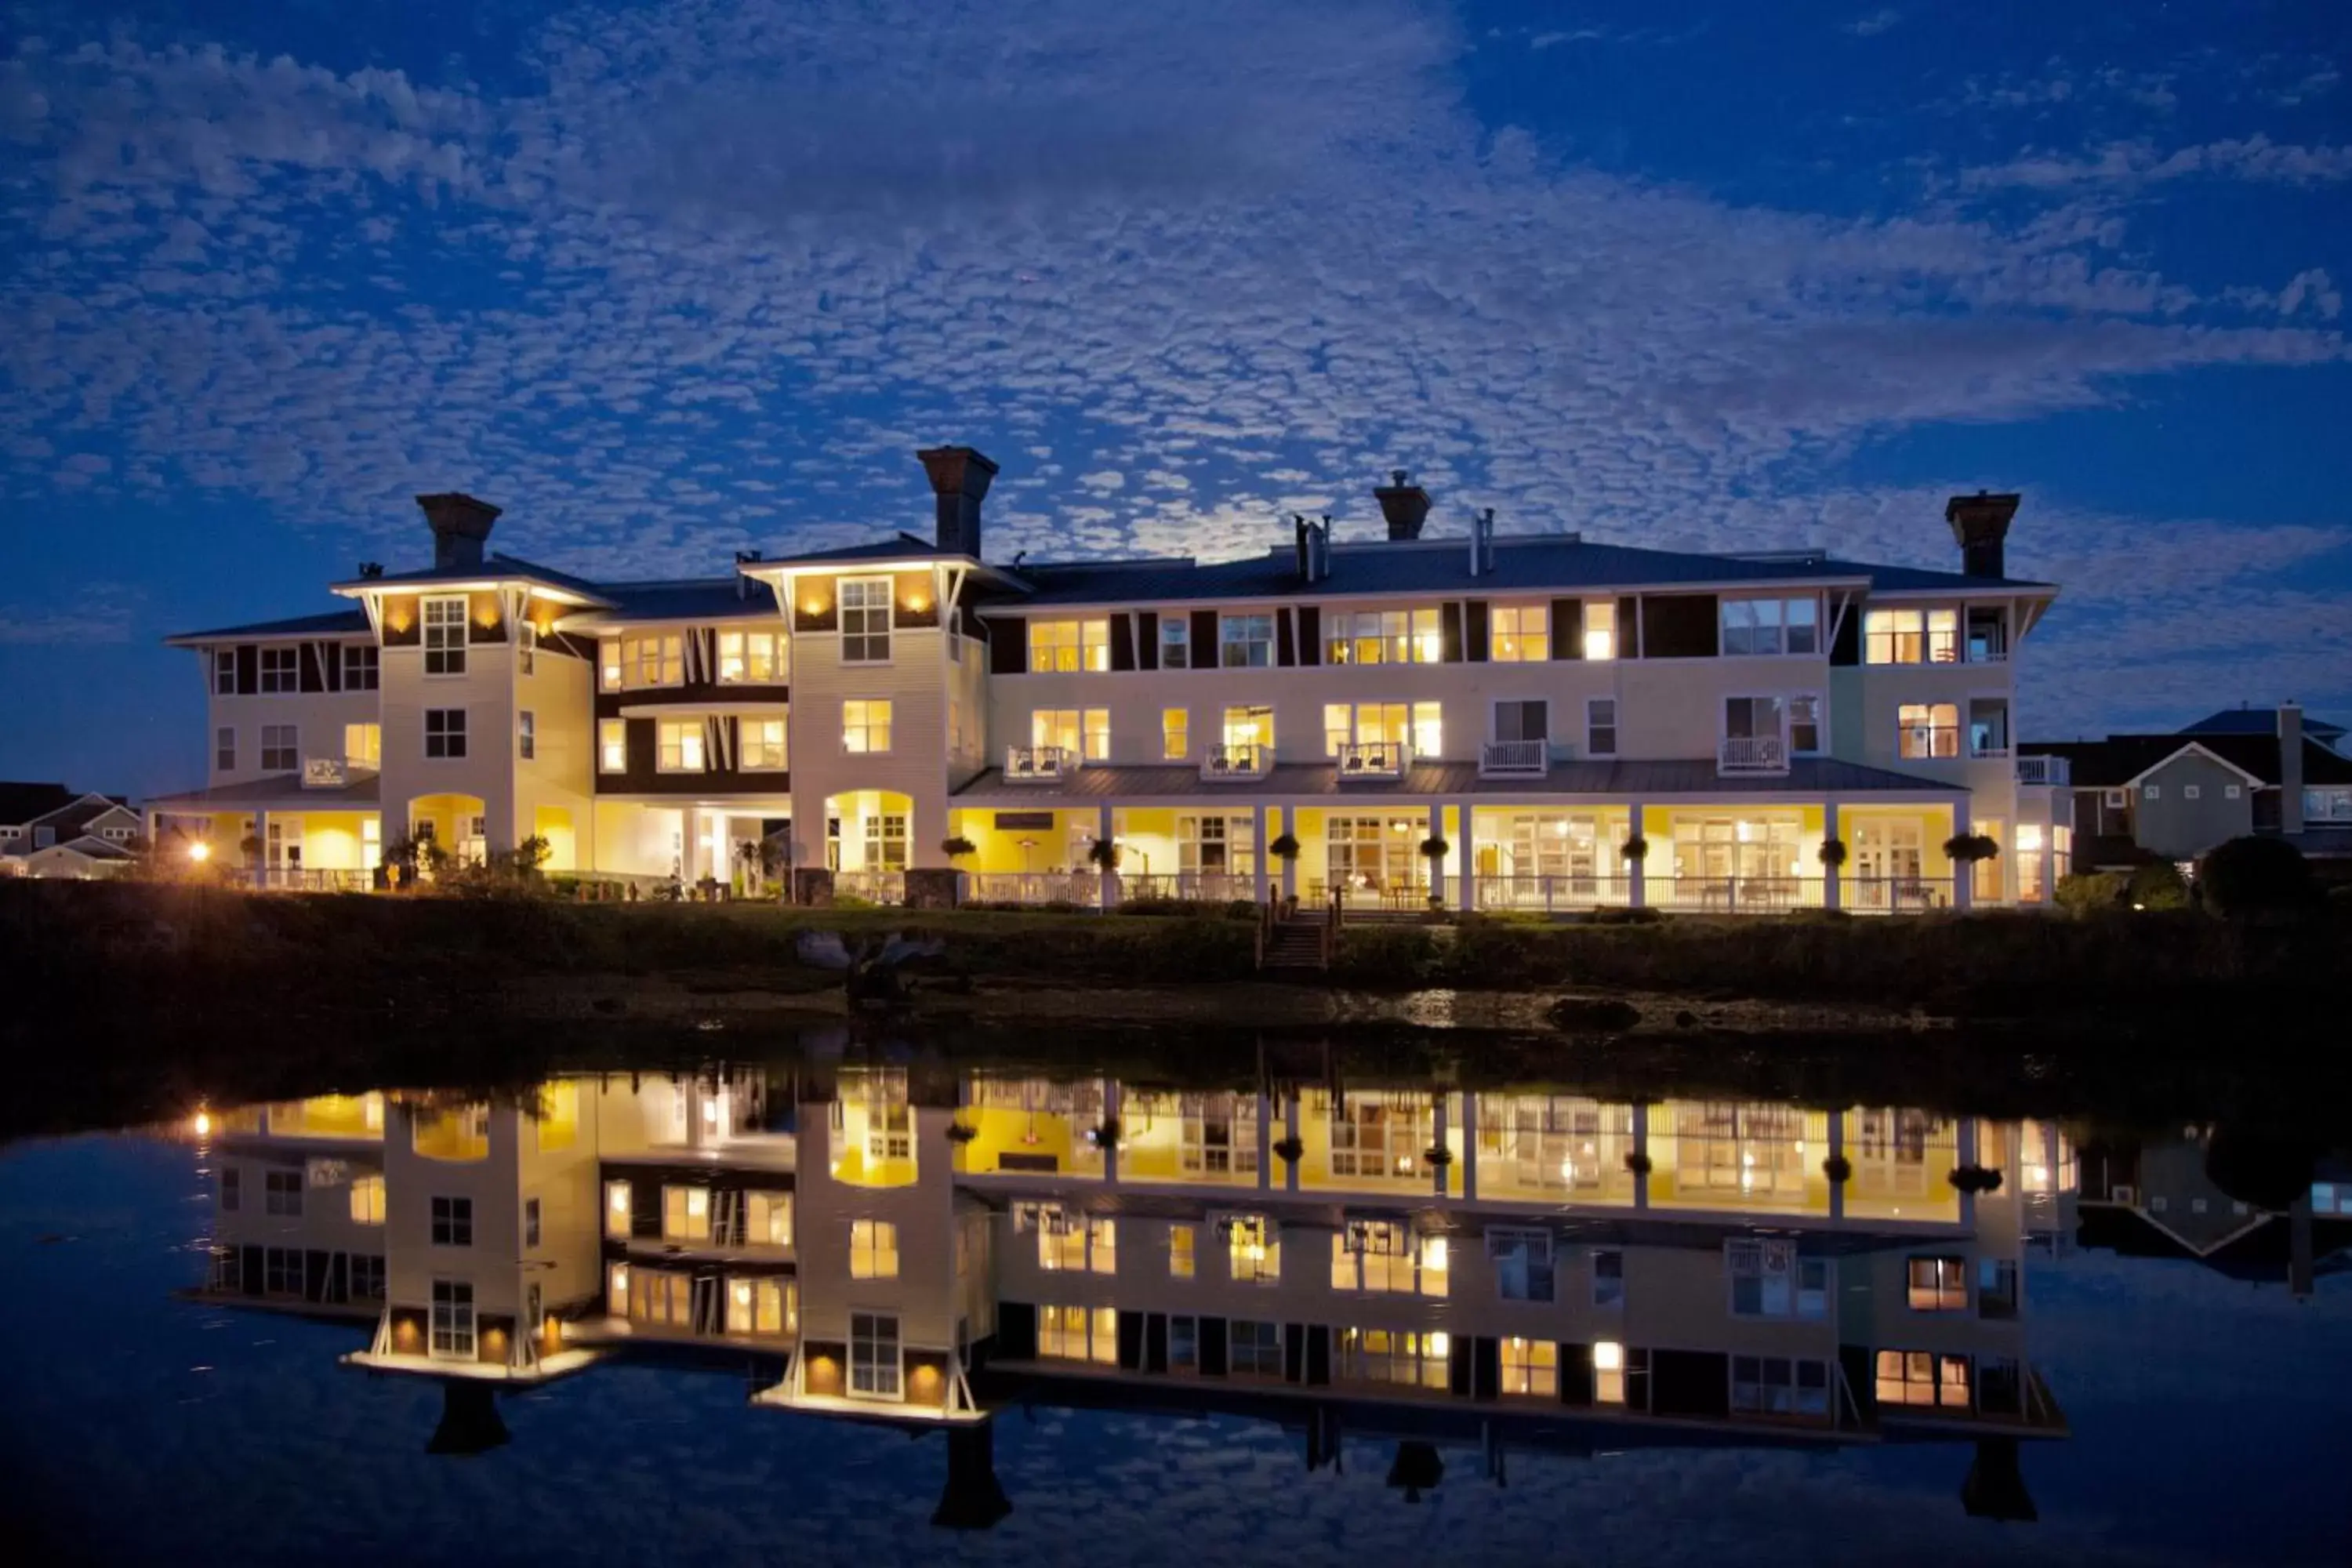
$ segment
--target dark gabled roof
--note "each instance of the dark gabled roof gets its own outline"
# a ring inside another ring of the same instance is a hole
[[[1334,546],[1328,575],[1310,586],[1319,595],[1378,595],[1428,592],[1539,595],[1683,584],[1767,585],[1777,583],[1865,582],[1883,591],[2042,589],[2048,585],[1839,561],[1817,554],[1748,557],[1666,551],[1585,542],[1572,536],[1497,538],[1491,573],[1469,574],[1467,540]],[[1113,563],[1019,563],[1016,569],[1034,590],[1008,611],[1028,605],[1295,598],[1302,594],[1294,548],[1276,548],[1262,555],[1204,563],[1183,558]]]
[[[133,858],[131,852],[121,846],[93,836],[82,835],[38,849],[27,848],[24,852],[27,858],[54,850],[69,851],[91,859],[129,861]]]
[[[440,583],[477,582],[491,578],[516,578],[554,587],[601,605],[605,602],[604,587],[591,581],[496,552],[488,553],[479,564],[425,568],[352,580],[331,585],[340,594],[383,587],[426,586]]]
[[[954,793],[960,795],[1104,799],[1190,795],[1245,801],[1256,796],[1325,795],[1377,802],[1482,795],[1638,798],[1655,803],[1665,797],[1891,793],[1968,794],[1961,786],[1828,758],[1795,758],[1787,775],[1718,775],[1713,760],[1559,761],[1543,779],[1482,778],[1473,762],[1413,763],[1399,782],[1343,781],[1334,763],[1277,763],[1265,781],[1205,781],[1196,764],[1087,764],[1051,783],[1007,783],[1000,769],[987,769]]]
[[[171,795],[150,797],[145,804],[149,810],[167,813],[225,807],[254,806],[268,809],[287,805],[322,809],[371,806],[379,803],[379,774],[371,773],[352,777],[344,785],[334,787],[305,787],[300,773],[289,773],[267,776],[242,784],[210,786]]]
[[[2221,710],[2184,728],[2181,734],[2198,736],[2238,734],[2275,737],[2277,733],[2277,709],[2244,707]],[[2332,741],[2345,734],[2344,727],[2306,714],[2302,723],[2305,736]]]
[[[2273,734],[2206,733],[2192,735],[2111,735],[2101,741],[2062,742],[2028,742],[2020,749],[2022,754],[2052,754],[2068,759],[2073,787],[2118,787],[2130,784],[2188,748],[2199,747],[2268,785],[2279,784],[2279,745]],[[2352,784],[2352,761],[2305,736],[2304,767],[2305,784]]]
[[[776,604],[772,591],[764,584],[752,583],[748,596],[742,590],[748,580],[739,575],[726,578],[612,584],[602,585],[599,591],[613,607],[593,614],[596,620],[717,619],[747,616],[776,616]]]
[[[303,616],[206,630],[173,634],[163,640],[168,644],[205,642],[240,637],[257,639],[298,637],[366,634],[371,630],[365,611],[355,607]]]
[[[786,555],[765,556],[743,564],[753,567],[815,565],[911,560],[967,559],[958,552],[940,548],[936,542],[903,531],[887,539]]]
[[[10,781],[0,781],[0,825],[17,826],[28,824],[35,818],[74,802],[78,795],[60,784]]]
[[[114,809],[129,809],[125,798],[89,794],[73,798],[67,803],[29,820],[26,826],[46,826],[55,829],[60,841],[81,831],[89,822]]]

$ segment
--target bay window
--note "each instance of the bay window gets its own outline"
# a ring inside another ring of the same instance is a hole
[[[1550,654],[1549,610],[1548,605],[1496,605],[1490,613],[1490,658],[1496,662],[1545,662]]]
[[[1959,722],[1957,703],[1935,703],[1931,704],[1901,704],[1898,712],[1898,755],[1905,760],[1950,759],[1959,756]]]
[[[1274,663],[1274,621],[1271,614],[1229,614],[1220,617],[1221,666],[1224,668],[1266,668]]]
[[[888,577],[843,579],[838,591],[842,663],[848,664],[889,662],[892,625],[893,583]]]
[[[705,771],[704,727],[701,719],[663,720],[657,722],[657,770],[666,773],[689,773]]]

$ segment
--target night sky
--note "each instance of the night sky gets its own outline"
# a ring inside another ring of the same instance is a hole
[[[1550,5],[900,0],[516,5],[499,0],[187,0],[0,4],[0,774],[138,793],[202,783],[202,689],[193,656],[156,646],[165,633],[333,607],[321,587],[364,558],[415,565],[428,547],[414,493],[463,488],[505,506],[497,547],[591,574],[711,574],[740,547],[816,546],[929,522],[916,446],[969,441],[998,458],[991,552],[1234,554],[1278,541],[1288,509],[1332,510],[1344,536],[1378,531],[1369,489],[1401,465],[1437,496],[1436,532],[1491,504],[1506,531],[1578,528],[1606,541],[1718,549],[1823,544],[1865,558],[1957,566],[1940,504],[1955,489],[2021,489],[2011,568],[2065,585],[2024,664],[2020,730],[2030,738],[2182,722],[2241,700],[2352,719],[2352,387],[2342,294],[2352,283],[2352,7],[2237,0],[2091,6]]]

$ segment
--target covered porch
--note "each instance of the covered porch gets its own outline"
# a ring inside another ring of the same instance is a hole
[[[226,876],[257,888],[316,891],[364,890],[373,886],[383,847],[377,775],[314,766],[303,773],[157,797],[143,806],[145,834],[158,865],[188,875]]]

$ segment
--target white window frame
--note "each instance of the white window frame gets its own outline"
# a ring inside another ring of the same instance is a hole
[[[1488,660],[1502,664],[1526,663],[1539,664],[1549,662],[1551,652],[1550,606],[1546,601],[1520,603],[1499,603],[1489,607]],[[1507,656],[1503,650],[1508,640],[1517,639],[1517,650]],[[1516,628],[1507,633],[1503,628],[1505,616],[1512,616]],[[1533,618],[1535,629],[1529,630],[1529,617]],[[1536,644],[1536,651],[1530,651],[1530,643]]]
[[[1218,619],[1219,635],[1218,663],[1222,668],[1272,668],[1276,663],[1276,616],[1270,612],[1242,611],[1220,613]],[[1226,657],[1236,649],[1242,654],[1239,658]],[[1255,635],[1262,625],[1264,637]],[[1234,636],[1236,629],[1247,635]]]
[[[298,771],[300,766],[299,731],[297,724],[266,724],[261,727],[260,765],[263,771]],[[272,743],[273,736],[278,737],[277,744]]]
[[[627,769],[627,721],[619,718],[601,719],[597,721],[598,772],[606,775],[624,773]]]
[[[1964,710],[1958,700],[1925,700],[1898,703],[1895,723],[1896,755],[1899,761],[1962,761],[1966,754]],[[1907,750],[1914,733],[1926,737],[1924,751],[1916,752]],[[1905,717],[1906,710],[1917,710],[1925,715],[1921,723],[1914,724]],[[1948,726],[1937,722],[1937,713],[1948,709],[1953,717]],[[1948,736],[1948,750],[1939,738]]]
[[[471,1196],[436,1194],[430,1197],[428,1234],[430,1244],[436,1247],[469,1247],[473,1245],[474,1225],[474,1209]]]
[[[462,677],[467,673],[467,652],[469,619],[468,600],[465,595],[426,595],[420,607],[420,640],[424,652],[423,669],[426,677],[434,679]],[[455,620],[452,624],[450,615],[454,608]]]
[[[470,1361],[478,1358],[478,1327],[473,1287],[470,1281],[435,1278],[431,1285],[428,1344],[429,1354],[436,1359]]]
[[[1820,601],[1816,595],[1751,595],[1721,597],[1718,611],[1718,653],[1722,658],[1819,657],[1822,652]],[[1735,653],[1731,646],[1735,630],[1745,633],[1748,646]],[[1801,626],[1808,632],[1809,647],[1797,648],[1795,634]],[[1801,623],[1791,612],[1801,607],[1809,614]],[[1772,606],[1769,625],[1760,606]]]
[[[891,699],[844,699],[842,711],[842,752],[850,755],[887,755],[891,753],[895,711]],[[852,732],[862,734],[866,744],[854,746],[850,743]],[[852,723],[852,708],[863,710],[862,721]],[[880,745],[873,743],[878,731]],[[878,709],[879,723],[875,722],[875,715]]]
[[[218,647],[214,650],[214,671],[213,690],[215,696],[233,696],[236,694],[236,653],[235,647]]]
[[[1622,627],[1619,621],[1619,605],[1615,599],[1583,600],[1580,635],[1580,658],[1588,662],[1615,662],[1622,652]],[[1601,619],[1607,620],[1605,627],[1595,624]]]
[[[522,761],[535,761],[535,711],[530,710],[518,710],[518,758]]]
[[[216,729],[215,758],[215,771],[225,773],[236,771],[237,732],[235,726],[221,726]]]
[[[346,691],[380,689],[380,658],[378,647],[373,644],[346,644],[341,648],[341,689]]]
[[[463,707],[424,710],[424,753],[427,761],[462,761],[467,756],[467,710]],[[440,723],[439,734],[436,733],[436,720]],[[437,740],[441,748],[437,752],[434,750]]]
[[[343,752],[347,767],[380,770],[382,751],[381,724],[375,721],[353,721],[343,725]]]
[[[892,662],[892,640],[895,631],[895,584],[893,578],[866,576],[842,578],[836,587],[836,606],[839,627],[840,660],[844,665],[877,666]],[[851,629],[853,614],[857,617],[856,630]],[[878,593],[878,608],[874,601]]]
[[[783,717],[748,716],[738,720],[738,769],[743,772],[783,772],[789,767],[789,724]],[[768,726],[774,726],[772,742],[767,733]]]
[[[1181,612],[1161,615],[1160,621],[1160,645],[1159,666],[1161,669],[1192,668],[1189,616]],[[1172,663],[1170,658],[1171,650],[1179,655]]]
[[[299,694],[300,662],[299,647],[288,646],[262,646],[258,651],[257,691],[266,695],[283,695]]]
[[[709,760],[703,720],[697,718],[656,720],[656,753],[657,773],[696,773],[707,772]]]
[[[1585,705],[1585,731],[1586,756],[1592,758],[1619,756],[1622,752],[1622,704],[1618,697],[1588,697]],[[1609,721],[1605,726],[1598,721],[1597,710],[1605,705],[1609,713]],[[1609,733],[1610,743],[1605,749],[1599,744],[1597,736],[1604,730]]]
[[[724,685],[772,685],[783,680],[783,638],[780,632],[750,628],[722,628],[718,635],[717,684]],[[765,674],[757,673],[764,667]]]
[[[1550,699],[1544,697],[1497,697],[1489,703],[1488,739],[1496,742],[1540,740],[1549,744],[1552,739],[1549,731]],[[1501,710],[1507,707],[1514,709],[1519,721],[1518,727],[1524,731],[1525,709],[1531,706],[1541,710],[1543,733],[1539,735],[1505,735],[1500,721]]]
[[[1829,726],[1830,705],[1823,693],[1813,691],[1799,691],[1786,695],[1784,701],[1784,731],[1788,740],[1789,752],[1791,756],[1826,756],[1831,751]],[[1809,747],[1799,746],[1797,740],[1800,726],[1797,715],[1797,705],[1801,702],[1811,703],[1814,717],[1811,723],[1814,732],[1814,743]]]
[[[1162,708],[1160,715],[1161,761],[1181,763],[1191,760],[1191,710],[1188,707]],[[1172,729],[1170,722],[1171,717],[1178,721]]]
[[[904,1402],[904,1366],[905,1346],[899,1318],[890,1313],[852,1311],[848,1337],[848,1365],[845,1371],[845,1390],[851,1398],[887,1402]],[[860,1388],[861,1375],[868,1386]]]

